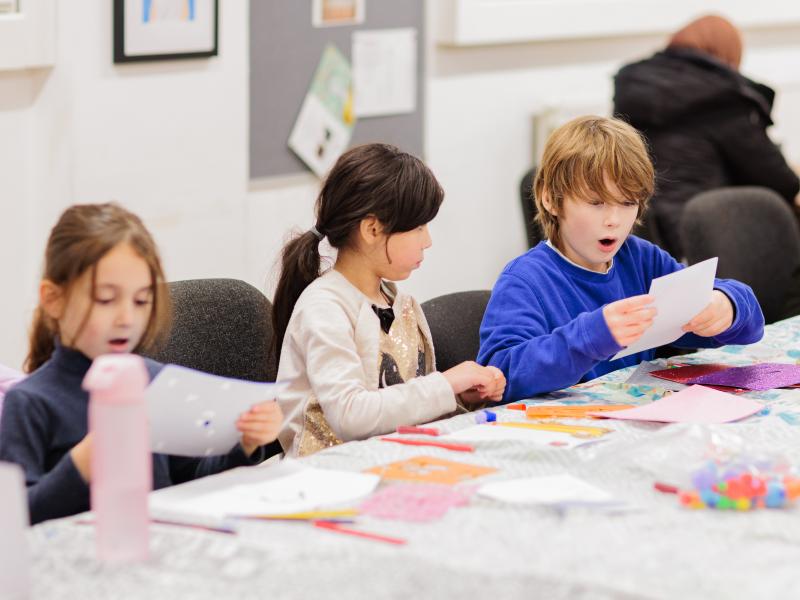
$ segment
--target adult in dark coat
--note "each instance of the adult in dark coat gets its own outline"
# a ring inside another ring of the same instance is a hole
[[[680,259],[683,255],[679,232],[680,216],[685,205],[696,193],[720,187],[742,185],[757,185],[775,190],[789,202],[794,202],[800,189],[800,183],[779,149],[769,138],[765,130],[773,123],[770,115],[775,93],[768,87],[750,80],[738,72],[742,50],[741,34],[730,22],[718,16],[706,16],[692,22],[673,36],[666,49],[645,60],[624,66],[615,76],[614,113],[644,133],[650,145],[657,176],[657,190],[651,202],[652,217],[649,223],[657,229],[655,236],[664,248]]]

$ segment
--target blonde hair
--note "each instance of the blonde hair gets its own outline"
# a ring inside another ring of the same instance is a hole
[[[68,296],[75,281],[87,271],[91,272],[93,297],[97,263],[119,243],[129,243],[140,257],[147,263],[153,284],[153,302],[149,321],[141,339],[134,351],[151,350],[168,334],[171,317],[171,301],[156,245],[147,229],[137,216],[114,203],[75,205],[65,210],[51,232],[46,246],[43,278],[57,284]],[[25,371],[31,373],[49,359],[54,350],[54,338],[59,332],[57,322],[46,314],[40,305],[36,310],[30,333],[30,345],[25,364]],[[90,317],[91,307],[84,317],[77,336]]]
[[[641,218],[654,191],[654,171],[644,139],[636,129],[621,120],[596,116],[583,116],[572,120],[555,130],[549,137],[545,145],[542,162],[532,187],[537,210],[536,220],[540,225],[546,238],[559,245],[559,219],[565,199],[573,199],[595,195],[605,202],[619,203],[632,200],[638,203],[637,222]],[[622,194],[622,198],[614,197],[607,188],[606,180],[612,181]],[[545,208],[543,202],[546,197],[553,214]]]

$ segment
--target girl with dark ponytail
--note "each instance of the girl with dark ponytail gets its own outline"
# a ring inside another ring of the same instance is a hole
[[[457,409],[456,396],[464,403],[501,399],[506,381],[500,370],[467,361],[443,373],[437,373],[429,328],[417,301],[399,292],[392,282],[406,279],[422,263],[424,250],[432,244],[426,224],[436,216],[445,193],[429,169],[417,158],[386,144],[368,144],[351,149],[339,158],[325,181],[316,202],[316,225],[287,243],[282,252],[281,272],[274,300],[273,318],[275,350],[280,350],[278,379],[289,381],[289,388],[278,397],[287,419],[279,438],[287,455],[307,455],[325,447],[392,431],[398,426],[428,422]],[[333,268],[323,272],[318,245],[324,237],[338,253]]]

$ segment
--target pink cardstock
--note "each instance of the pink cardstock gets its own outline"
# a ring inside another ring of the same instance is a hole
[[[474,486],[455,487],[446,485],[428,484],[401,484],[386,487],[375,493],[360,505],[359,510],[361,514],[373,516],[379,518],[421,522],[434,520],[442,517],[451,507],[467,505],[474,492]]]
[[[593,416],[614,419],[652,421],[670,423],[687,423],[712,424],[732,422],[754,414],[763,409],[763,405],[750,399],[719,391],[698,385],[693,385],[685,389],[668,395],[651,403],[630,409],[608,412],[588,413]]]

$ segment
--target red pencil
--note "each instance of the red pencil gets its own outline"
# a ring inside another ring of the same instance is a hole
[[[398,434],[417,434],[435,436],[439,436],[439,429],[430,427],[408,426],[398,426],[396,430]]]
[[[337,523],[328,521],[312,521],[313,525],[316,527],[336,532],[364,538],[398,545],[402,545],[406,544],[406,540],[357,530],[345,527],[343,527]]]
[[[654,482],[654,488],[659,491],[663,493],[678,494],[680,490],[675,486],[668,484],[660,482]]]
[[[465,444],[458,444],[435,441],[408,439],[385,437],[381,437],[380,440],[384,441],[416,446],[429,446],[441,448],[454,451],[469,452],[473,452],[475,447]]]

